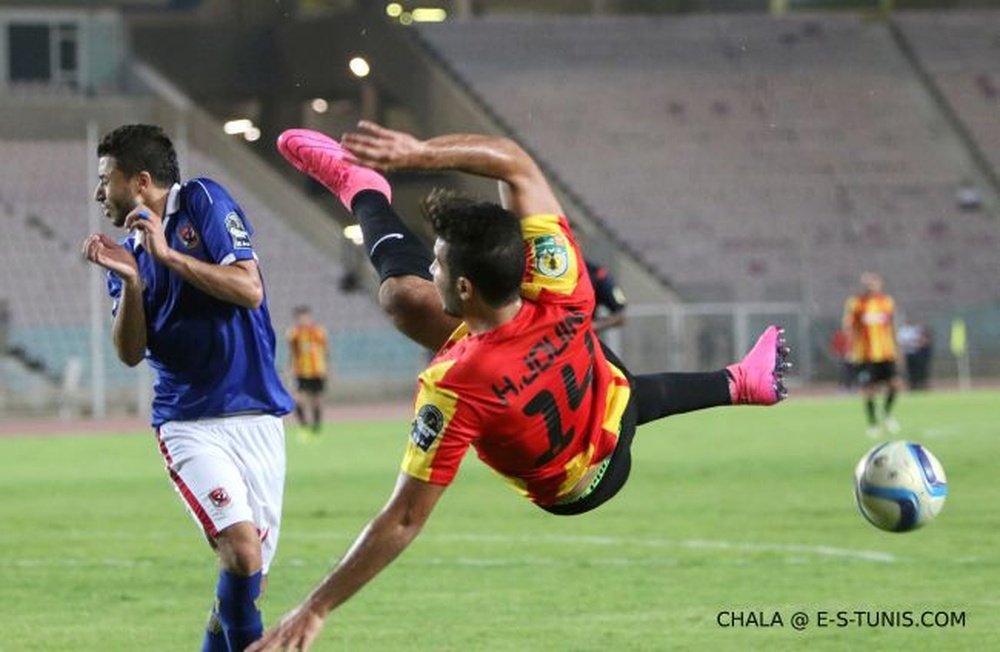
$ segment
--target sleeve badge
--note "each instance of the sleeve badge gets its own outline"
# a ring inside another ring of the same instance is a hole
[[[435,441],[444,429],[445,421],[444,415],[438,407],[432,404],[424,404],[419,410],[412,424],[411,439],[415,446],[425,452],[429,451]]]
[[[237,249],[248,249],[252,248],[249,234],[240,216],[235,212],[229,212],[225,218],[225,226],[232,240],[233,247]]]
[[[569,267],[569,256],[567,242],[561,235],[544,235],[532,239],[532,245],[535,271],[543,276],[551,278],[558,278],[564,275]]]

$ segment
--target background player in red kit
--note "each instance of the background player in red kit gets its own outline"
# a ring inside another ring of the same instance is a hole
[[[474,446],[480,458],[540,508],[557,515],[579,514],[594,509],[615,495],[626,482],[631,464],[630,447],[636,425],[677,413],[734,403],[774,404],[785,395],[782,379],[787,351],[778,328],[770,326],[744,360],[718,372],[633,376],[598,341],[592,329],[594,294],[578,247],[557,199],[536,164],[518,145],[504,138],[464,134],[422,140],[363,121],[358,133],[346,134],[343,146],[316,131],[290,130],[279,136],[278,149],[292,164],[328,187],[359,218],[371,262],[381,276],[380,302],[402,332],[438,353],[419,378],[412,431],[396,488],[383,510],[370,522],[324,582],[250,650],[308,649],[320,630],[328,612],[345,602],[411,544],[455,474],[469,446]],[[435,190],[423,206],[437,236],[432,257],[390,208],[390,187],[381,175],[356,163],[384,169],[457,170],[501,180],[502,206]]]

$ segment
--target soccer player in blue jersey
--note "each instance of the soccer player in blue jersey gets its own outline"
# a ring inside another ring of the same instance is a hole
[[[241,208],[220,185],[204,177],[181,184],[176,154],[171,141],[158,126],[125,125],[107,134],[98,145],[98,182],[94,197],[113,224],[131,232],[119,242],[101,233],[90,235],[82,245],[86,259],[108,270],[108,289],[113,302],[112,338],[119,358],[131,367],[146,359],[157,374],[151,420],[172,482],[219,557],[220,570],[215,601],[202,648],[203,652],[240,652],[262,633],[262,618],[256,604],[278,542],[285,471],[284,431],[281,419],[295,404],[280,382],[275,365],[275,337],[251,239],[253,231]]]

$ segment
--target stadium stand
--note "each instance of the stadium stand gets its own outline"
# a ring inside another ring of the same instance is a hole
[[[13,211],[9,210],[3,215],[6,232],[0,243],[0,249],[4,270],[0,277],[0,295],[7,298],[11,319],[7,348],[15,356],[5,361],[5,389],[17,391],[46,386],[52,391],[57,390],[66,369],[74,358],[81,362],[82,353],[88,350],[88,277],[82,260],[50,231],[38,229],[35,215],[19,204]],[[135,377],[123,367],[110,381],[122,386],[133,382]],[[108,345],[105,349],[105,358],[113,355]]]
[[[1000,12],[916,12],[900,14],[895,21],[913,46],[917,55],[964,125],[968,129],[991,163],[993,170],[1000,170],[1000,131],[997,127],[997,110],[1000,103]]]
[[[672,17],[492,18],[420,27],[419,33],[429,47],[578,193],[688,300],[794,300],[834,312],[856,284],[860,268],[883,268],[897,298],[917,317],[954,305],[1000,300],[998,286],[975,281],[994,264],[997,220],[960,215],[953,198],[960,179],[976,175],[975,164],[884,25],[848,15],[798,16],[780,19],[750,15]]]
[[[405,115],[400,124],[448,129],[463,106],[479,107],[483,119],[467,123],[507,133],[527,144],[575,207],[600,228],[579,229],[610,262],[635,259],[646,286],[667,287],[669,299],[647,293],[645,302],[709,302],[776,302],[798,305],[814,326],[833,322],[862,268],[878,269],[911,319],[940,322],[968,307],[998,305],[1000,294],[998,259],[997,183],[988,183],[1000,162],[1000,141],[993,123],[1000,90],[997,12],[898,13],[890,20],[867,20],[852,14],[797,14],[781,18],[753,14],[472,18],[400,31],[391,44],[412,43],[427,56],[410,56],[383,97],[387,116]],[[111,105],[116,115],[140,113],[171,128],[186,123],[183,176],[211,175],[230,188],[254,222],[275,324],[280,335],[297,303],[309,303],[334,335],[334,365],[342,379],[409,378],[423,355],[391,330],[367,293],[344,293],[338,288],[347,269],[315,244],[332,240],[291,221],[304,207],[287,195],[297,191],[238,143],[223,138],[217,121],[173,89],[150,67],[140,76],[151,95]],[[13,161],[0,176],[0,214],[15,224],[2,270],[12,320],[10,342],[45,367],[41,376],[20,365],[15,385],[62,377],[69,358],[87,346],[87,276],[75,262],[76,245],[85,233],[94,165],[80,129],[48,131],[48,123],[67,123],[47,100],[66,93],[21,87],[6,100],[40,101],[38,122],[27,135],[7,126],[0,135],[0,161]],[[660,313],[621,329],[625,357],[661,366],[662,322]],[[64,259],[39,281],[17,278],[24,250]],[[135,382],[106,350],[109,381],[123,388]],[[970,181],[982,200],[979,210],[961,209],[955,197]],[[672,347],[685,349],[691,333],[674,336]],[[405,92],[399,74],[422,80]],[[409,108],[423,101],[431,118]]]

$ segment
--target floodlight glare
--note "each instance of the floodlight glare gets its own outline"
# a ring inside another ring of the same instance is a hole
[[[363,244],[363,237],[361,228],[359,224],[355,224],[344,227],[343,232],[344,237],[359,246]]]
[[[370,67],[367,61],[362,57],[358,56],[351,59],[349,63],[349,68],[356,77],[363,78],[369,75],[370,71]]]
[[[234,119],[236,120],[231,120],[224,123],[223,128],[224,132],[229,135],[235,135],[244,133],[254,126],[252,121],[248,119]]]
[[[413,9],[411,14],[413,22],[442,22],[446,20],[447,16],[446,10],[441,8],[430,8],[422,7]]]

